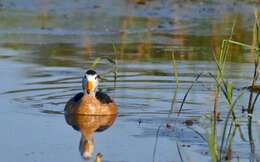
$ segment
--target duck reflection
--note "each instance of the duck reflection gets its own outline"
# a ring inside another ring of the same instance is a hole
[[[95,132],[101,132],[109,128],[114,122],[116,118],[116,115],[99,116],[95,116],[91,115],[92,116],[84,115],[70,115],[66,116],[65,114],[65,117],[67,124],[71,126],[76,130],[81,132],[81,137],[79,145],[79,149],[80,153],[85,160],[86,158],[86,160],[91,158],[94,150],[94,140],[93,136]]]

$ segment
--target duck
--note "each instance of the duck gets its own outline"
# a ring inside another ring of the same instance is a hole
[[[90,69],[86,71],[82,78],[82,86],[83,92],[81,92],[77,94],[68,101],[65,106],[64,111],[66,115],[76,114],[85,115],[113,115],[117,114],[117,107],[115,101],[108,95],[107,94],[100,91],[98,89],[99,82],[101,78],[97,73],[95,70]]]

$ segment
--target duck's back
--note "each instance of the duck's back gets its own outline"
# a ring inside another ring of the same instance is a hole
[[[117,109],[116,105],[114,101],[111,97],[106,94],[102,92],[96,92],[96,93],[95,97],[98,102],[99,102],[101,107],[100,110],[100,114],[103,115],[101,114],[108,115],[112,115],[117,114]]]
[[[81,92],[77,94],[68,101],[65,106],[64,110],[66,115],[69,114],[74,114],[76,113],[76,109],[75,109],[80,102],[80,101],[84,95],[85,94]]]

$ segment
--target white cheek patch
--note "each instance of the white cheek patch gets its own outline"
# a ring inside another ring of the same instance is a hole
[[[88,75],[87,78],[88,81],[92,81],[92,82],[94,85],[94,90],[98,85],[98,80],[96,79],[97,75],[92,76],[94,75]]]
[[[95,81],[95,77],[97,76],[93,75],[95,76],[91,75],[88,75],[87,77],[88,81],[96,82]]]

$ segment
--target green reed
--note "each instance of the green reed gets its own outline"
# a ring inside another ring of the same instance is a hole
[[[172,99],[171,108],[169,112],[168,117],[174,112],[176,101],[177,103],[177,96],[179,88],[179,77],[176,61],[174,51],[172,53],[172,69],[173,71],[176,84],[176,88],[174,92],[173,98]],[[186,92],[182,100],[181,105],[178,111],[178,116],[181,113],[183,106],[187,98],[187,97],[195,83],[197,83],[198,79],[201,77],[202,73],[199,73],[195,78],[195,79],[190,86]]]
[[[259,67],[259,62],[260,36],[258,18],[256,13],[256,19],[253,31],[253,44],[251,45],[232,40],[232,34],[234,29],[234,25],[229,39],[223,39],[222,43],[220,55],[218,58],[214,55],[214,60],[216,64],[217,68],[217,75],[215,76],[209,72],[209,75],[215,80],[216,84],[216,90],[214,102],[213,114],[211,120],[211,125],[210,129],[211,129],[208,139],[208,144],[211,156],[212,161],[216,162],[224,160],[223,158],[227,159],[231,158],[230,153],[232,149],[232,145],[233,139],[238,129],[241,135],[241,130],[240,125],[235,114],[235,108],[237,103],[245,91],[240,92],[235,98],[233,94],[234,85],[226,80],[224,76],[224,68],[226,63],[226,59],[229,53],[229,45],[237,45],[252,50],[254,54],[254,63],[255,61],[254,72],[251,87],[255,87],[255,85],[259,75],[257,71]],[[224,123],[221,135],[220,146],[218,150],[217,127],[217,122],[219,117],[218,106],[219,94],[222,94],[227,102],[228,108],[228,112],[224,119]],[[251,90],[248,102],[248,128],[249,140],[252,150],[254,150],[253,140],[252,133],[252,118],[255,104],[259,96],[259,92],[255,97]]]
[[[168,117],[174,112],[176,101],[177,103],[177,96],[179,88],[179,78],[178,71],[176,63],[175,54],[173,50],[172,55],[172,71],[173,69],[174,76],[176,83],[176,89],[175,89],[171,104],[171,108],[169,112]]]
[[[229,44],[224,41],[222,41],[221,49],[220,54],[218,59],[215,53],[213,53],[214,60],[216,64],[217,68],[217,75],[215,76],[212,74],[209,75],[214,78],[216,83],[215,95],[214,99],[213,112],[213,116],[211,120],[211,129],[210,134],[208,138],[208,143],[212,161],[216,162],[217,161],[222,158],[221,157],[222,150],[221,148],[219,152],[218,150],[217,137],[217,122],[219,118],[218,104],[219,100],[220,93],[222,92],[227,100],[229,105],[231,105],[232,99],[232,97],[233,87],[231,83],[226,83],[225,79],[224,78],[224,69],[226,61],[227,56],[229,51]],[[225,134],[226,129],[226,125],[224,125],[224,126],[221,145],[223,145]],[[234,30],[235,25],[233,25],[229,39],[231,41],[232,37]],[[233,111],[232,109],[232,113],[234,117],[235,116]]]
[[[258,72],[260,52],[260,36],[258,15],[256,11],[255,10],[255,15],[256,19],[253,30],[253,38],[252,47],[253,47],[252,51],[254,55],[254,72],[252,81],[251,86],[252,88],[256,86],[256,82],[258,78],[259,74]],[[255,147],[254,149],[254,144],[252,132],[252,121],[255,104],[259,96],[259,91],[258,93],[255,97],[252,90],[250,93],[247,109],[248,115],[248,130],[249,142],[251,146],[251,152],[254,153]]]
[[[235,108],[237,101],[239,100],[243,93],[240,93],[235,99],[233,96],[233,92],[234,86],[231,82],[227,81],[226,80],[224,76],[224,69],[226,61],[226,59],[229,53],[228,51],[229,49],[229,43],[225,40],[223,40],[219,57],[214,56],[214,60],[216,64],[217,68],[217,74],[215,77],[213,74],[209,73],[210,76],[215,79],[216,84],[216,88],[213,108],[213,112],[211,120],[210,129],[210,133],[208,139],[208,144],[212,160],[213,162],[221,161],[223,157],[223,153],[227,158],[227,150],[230,150],[234,134],[239,126],[239,124],[236,117],[234,108]],[[221,136],[220,147],[218,150],[218,141],[217,136],[218,132],[217,127],[217,123],[220,117],[218,110],[218,106],[219,98],[220,94],[223,94],[228,106],[228,112],[225,118],[223,119],[225,120],[222,131]],[[232,36],[231,35],[229,40],[231,40]],[[232,34],[233,32],[234,26],[232,29]],[[235,125],[235,127],[232,126]]]
[[[117,81],[118,73],[118,67],[117,54],[117,50],[114,44],[113,43],[114,55],[115,56],[108,56],[100,57],[96,57],[92,63],[91,68],[92,69],[96,69],[97,66],[100,61],[104,60],[109,62],[112,66],[112,70],[109,70],[108,72],[101,74],[101,77],[104,76],[109,73],[113,73],[114,77],[114,81],[116,82]]]
[[[109,61],[113,64],[113,68],[112,72],[114,73],[114,80],[116,81],[117,80],[118,72],[118,68],[117,67],[118,63],[117,59],[118,51],[114,43],[113,45],[114,53],[114,55],[115,53],[114,58],[110,59],[107,60]]]

